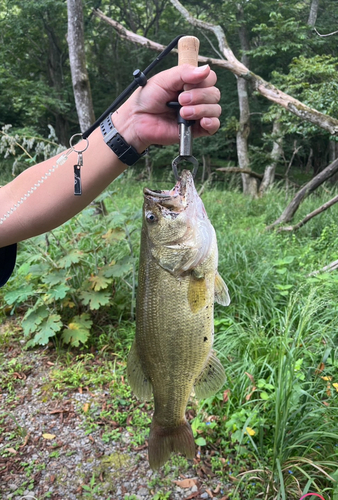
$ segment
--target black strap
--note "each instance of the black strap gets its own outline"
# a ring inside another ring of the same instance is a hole
[[[109,115],[101,122],[100,126],[105,142],[108,146],[117,156],[122,162],[130,166],[136,163],[146,152],[139,154],[135,148],[127,143],[124,139],[118,132],[112,123],[110,115]]]

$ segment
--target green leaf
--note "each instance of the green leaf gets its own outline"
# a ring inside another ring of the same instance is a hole
[[[90,334],[90,329],[92,325],[89,314],[85,313],[84,314],[75,316],[72,321],[72,322],[68,324],[68,329],[63,331],[62,336],[63,341],[77,347],[80,343],[85,344],[87,341]]]
[[[29,284],[29,285],[17,289],[12,291],[5,294],[4,297],[5,300],[8,305],[11,305],[15,303],[21,303],[27,300],[29,297],[34,296],[34,289],[33,285]]]
[[[25,335],[27,335],[34,332],[44,319],[49,315],[49,310],[43,305],[35,309],[29,309],[26,313],[24,318],[22,322],[22,327]]]
[[[105,270],[105,276],[109,277],[113,277],[117,278],[125,276],[131,272],[132,270],[133,265],[133,261],[132,256],[128,255],[112,266],[108,269]]]
[[[29,273],[30,267],[31,267],[29,263],[27,262],[25,262],[17,269],[16,274],[19,275],[27,276]]]
[[[59,285],[49,289],[49,291],[46,295],[46,301],[47,303],[51,301],[52,300],[57,300],[65,298],[70,289],[71,288],[66,285],[62,284],[59,284]]]
[[[281,290],[288,290],[292,288],[294,286],[292,285],[286,285],[276,284],[275,287],[276,289]]]
[[[55,336],[56,333],[61,330],[62,326],[61,317],[57,314],[52,314],[45,320],[41,324],[40,329],[36,335],[27,343],[27,347],[38,345],[46,345],[51,337]]]
[[[266,400],[270,399],[269,398],[269,394],[265,391],[262,391],[260,394],[261,399]]]
[[[60,268],[69,268],[72,264],[76,264],[80,261],[83,254],[84,253],[76,249],[72,249],[67,255],[60,259],[59,258],[58,264]]]
[[[41,276],[45,274],[49,271],[50,267],[51,266],[46,263],[43,263],[42,261],[42,263],[31,265],[29,268],[28,274],[30,274],[33,276]]]
[[[276,266],[283,266],[292,263],[295,257],[293,256],[286,256],[285,258],[277,260],[274,264]]]
[[[197,446],[205,446],[206,444],[206,440],[202,437],[198,437],[200,438],[195,439],[195,442]]]
[[[111,295],[109,291],[105,290],[106,291],[101,291],[97,292],[93,291],[85,291],[81,292],[80,297],[81,298],[84,305],[89,305],[90,310],[96,310],[105,305],[109,303]]]
[[[48,274],[44,276],[42,276],[42,280],[43,282],[52,286],[59,283],[64,283],[64,282],[66,278],[66,271],[63,269],[59,270],[55,270]]]

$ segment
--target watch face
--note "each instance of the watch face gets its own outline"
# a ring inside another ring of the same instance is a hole
[[[4,285],[8,280],[12,273],[15,265],[16,260],[17,244],[12,245],[0,248],[0,287]]]

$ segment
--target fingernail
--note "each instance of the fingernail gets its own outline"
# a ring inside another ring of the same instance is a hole
[[[196,67],[194,71],[196,72],[194,73],[201,73],[205,71],[209,66],[208,64],[198,67]]]
[[[179,99],[181,105],[189,104],[191,101],[191,94],[188,92],[182,92],[184,93],[180,94]]]
[[[207,127],[211,126],[212,122],[213,121],[209,118],[206,118],[206,116],[203,120],[203,125]]]

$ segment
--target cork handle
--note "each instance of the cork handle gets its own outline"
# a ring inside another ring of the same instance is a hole
[[[198,53],[200,44],[199,39],[193,36],[186,36],[179,39],[178,44],[178,65],[187,64],[197,67],[198,65]]]

